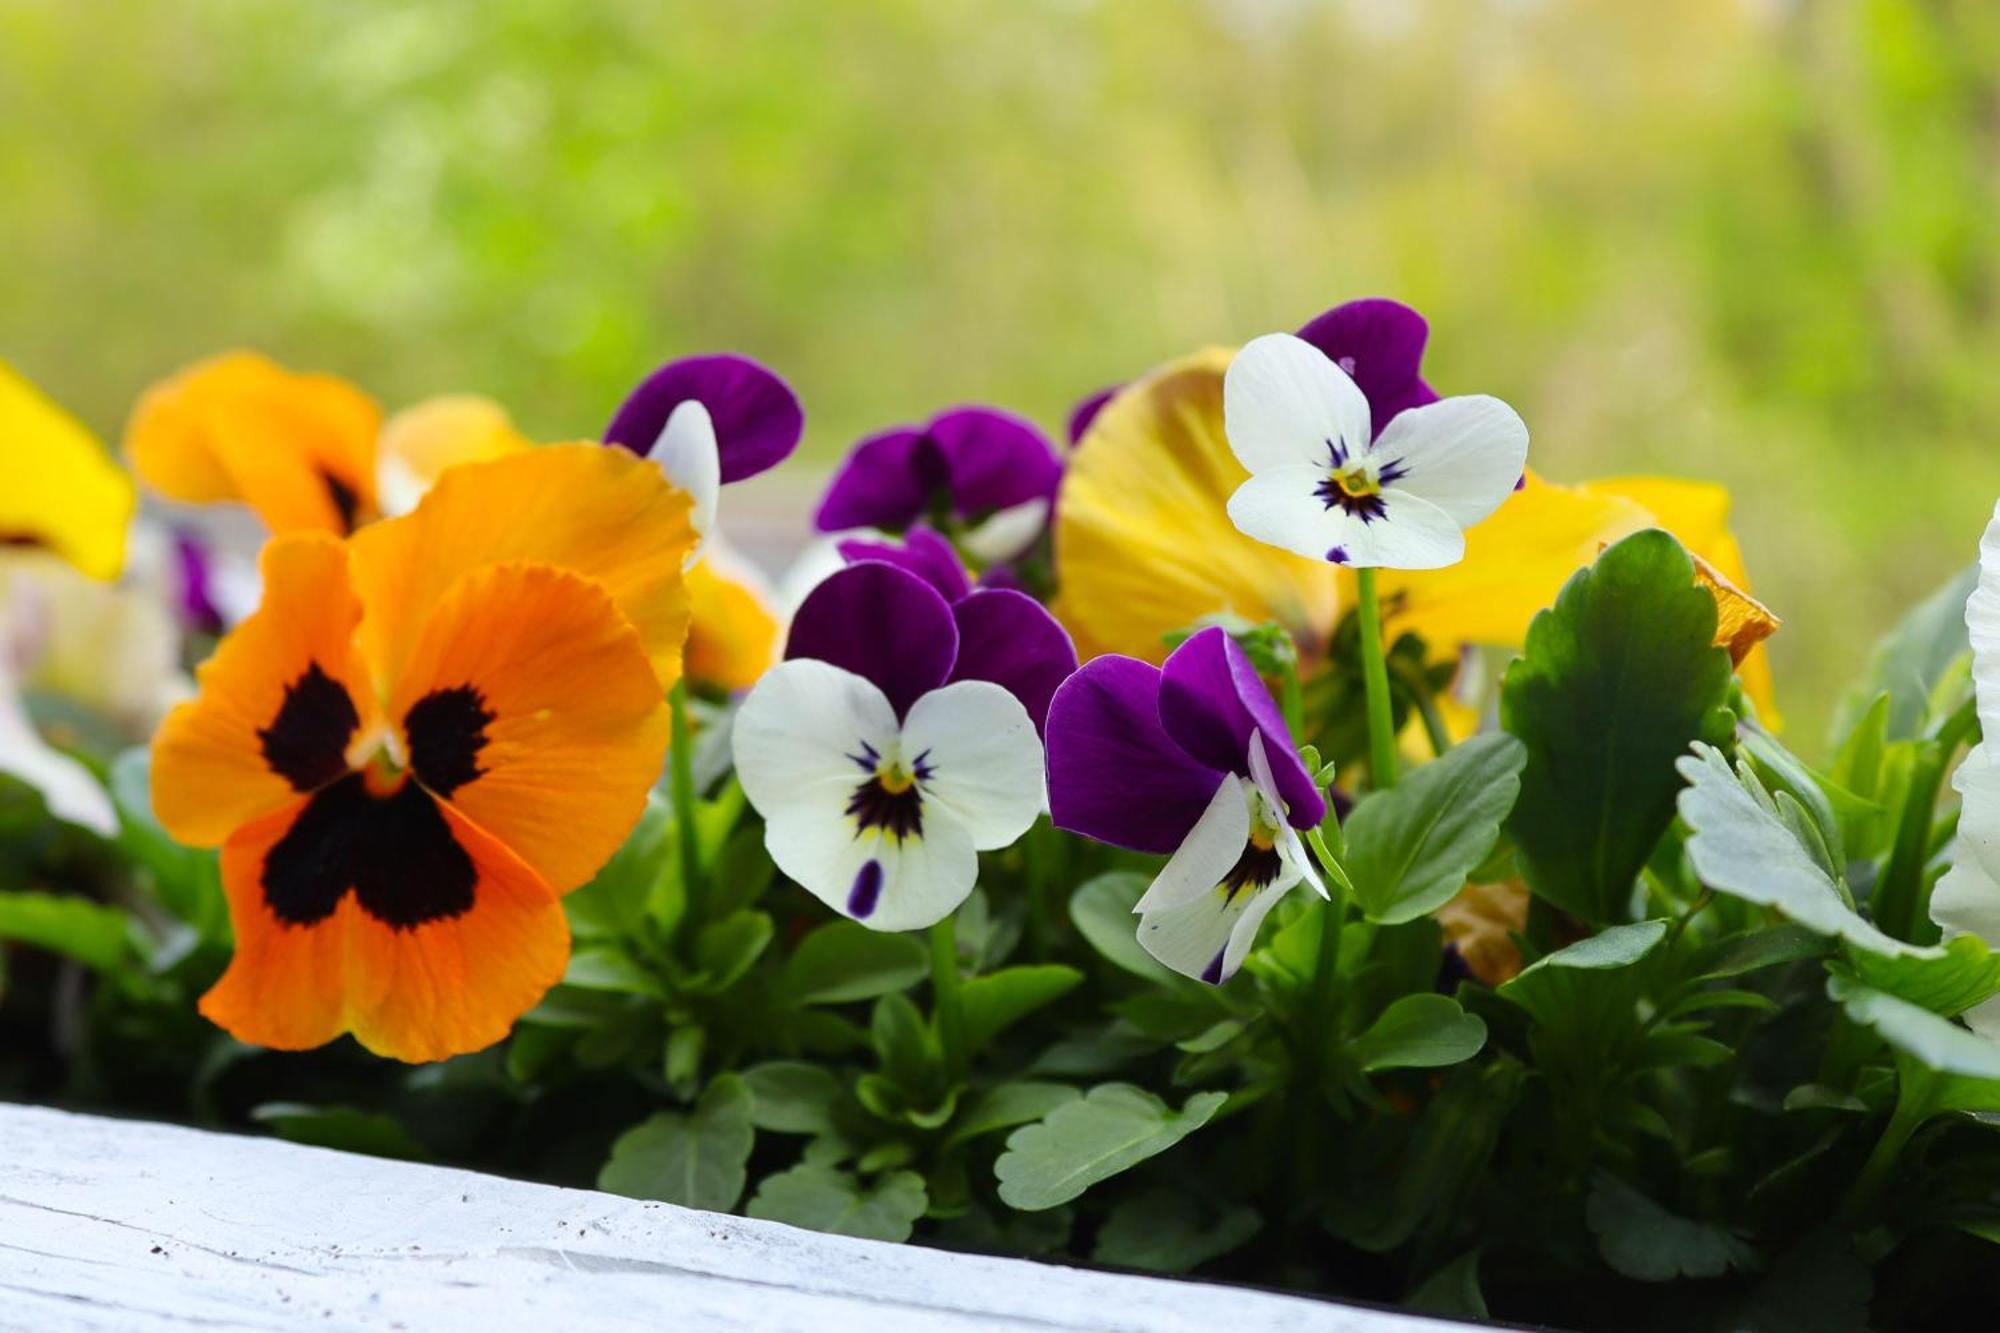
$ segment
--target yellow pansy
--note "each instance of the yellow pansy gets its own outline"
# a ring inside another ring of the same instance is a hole
[[[684,574],[692,609],[684,669],[691,681],[732,692],[750,688],[776,660],[782,627],[771,594],[760,574],[721,543],[719,537],[712,537],[699,558]]]
[[[44,546],[93,578],[115,579],[124,564],[126,532],[136,501],[131,481],[81,423],[57,406],[4,361],[0,361],[0,543]]]

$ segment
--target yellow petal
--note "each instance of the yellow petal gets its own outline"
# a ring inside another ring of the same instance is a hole
[[[6,364],[0,360],[0,543],[17,541],[48,548],[85,573],[99,579],[114,579],[123,568],[126,531],[137,499],[131,481],[82,425]]]
[[[125,451],[140,480],[169,498],[194,503],[240,500],[255,510],[274,534],[302,529],[348,533],[377,513],[375,461],[381,414],[372,400],[348,383],[331,375],[293,373],[254,353],[233,352],[201,362],[149,388],[142,396],[126,429]]]
[[[395,466],[426,488],[437,480],[447,468],[463,463],[490,461],[526,451],[533,443],[516,431],[506,410],[493,400],[477,395],[450,395],[431,398],[394,414],[383,428],[380,444],[383,467]]]
[[[1223,427],[1222,384],[1232,351],[1216,347],[1169,363],[1124,389],[1100,412],[1072,458],[1058,498],[1054,542],[1059,593],[1055,608],[1085,658],[1112,651],[1158,662],[1169,651],[1163,637],[1204,617],[1228,612],[1253,622],[1276,620],[1290,630],[1308,659],[1322,653],[1336,616],[1338,592],[1333,567],[1268,546],[1238,532],[1225,511],[1229,497],[1248,475],[1229,449]]]
[[[744,568],[713,538],[698,561],[685,572],[691,608],[691,620],[686,652],[686,674],[695,682],[732,692],[750,688],[775,661],[781,626],[770,597],[753,571]]]
[[[1660,477],[1621,477],[1590,482],[1584,488],[1596,494],[1623,497],[1644,507],[1657,525],[1673,534],[1700,563],[1704,562],[1733,598],[1715,588],[1713,579],[1702,579],[1717,594],[1719,621],[1717,642],[1729,646],[1746,693],[1756,707],[1761,722],[1775,730],[1780,724],[1768,656],[1760,644],[1781,622],[1754,599],[1740,546],[1728,525],[1730,498],[1727,489],[1715,484]]]

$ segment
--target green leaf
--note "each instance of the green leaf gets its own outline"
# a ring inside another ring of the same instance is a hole
[[[1610,1173],[1600,1171],[1586,1205],[1586,1219],[1605,1261],[1617,1272],[1640,1281],[1665,1282],[1680,1278],[1715,1278],[1731,1268],[1742,1270],[1754,1263],[1754,1251],[1741,1239],[1721,1227],[1691,1221],[1669,1212]]]
[[[1501,724],[1528,747],[1519,796],[1507,825],[1525,879],[1548,902],[1596,924],[1628,917],[1634,880],[1673,817],[1678,780],[1673,763],[1697,738],[1725,739],[1730,719],[1724,707],[1732,674],[1728,653],[1713,644],[1717,612],[1711,595],[1695,584],[1693,564],[1678,542],[1662,530],[1645,530],[1618,542],[1568,582],[1552,608],[1537,615],[1528,632],[1524,656],[1511,664],[1502,683]]]
[[[776,868],[764,846],[762,828],[758,825],[748,825],[735,829],[723,844],[709,873],[710,911],[726,913],[749,908],[761,898],[775,877]]]
[[[1985,942],[1975,935],[1960,935],[1947,942],[1939,951],[1889,956],[1856,951],[1849,960],[1857,979],[1869,987],[1888,993],[1942,1015],[1953,1016],[1965,1011],[2000,992],[2000,956],[1991,952]]]
[[[1404,1299],[1403,1306],[1415,1312],[1458,1319],[1486,1320],[1490,1314],[1479,1285],[1478,1272],[1481,1251],[1475,1247],[1434,1272]]]
[[[1194,1093],[1179,1111],[1135,1085],[1113,1083],[1095,1087],[1083,1098],[1057,1108],[1039,1121],[1014,1131],[995,1167],[1001,1200],[1017,1210],[1032,1211],[1064,1204],[1100,1182],[1172,1147],[1208,1121],[1227,1099],[1223,1092]]]
[[[1865,676],[1843,705],[1835,734],[1847,733],[1877,695],[1886,692],[1890,700],[1885,734],[1892,740],[1914,737],[1930,720],[1932,694],[1954,664],[1970,650],[1964,615],[1965,603],[1979,577],[1976,563],[1959,572],[1910,611],[1876,646]]]
[[[844,1094],[838,1078],[823,1066],[801,1061],[770,1061],[744,1069],[741,1078],[752,1099],[751,1118],[754,1127],[775,1132],[816,1135],[835,1131],[834,1110]]]
[[[1255,1209],[1239,1203],[1210,1208],[1185,1192],[1163,1187],[1152,1187],[1120,1202],[1112,1209],[1098,1233],[1092,1257],[1093,1262],[1166,1273],[1185,1273],[1242,1246],[1262,1228],[1262,1218]]]
[[[1870,1267],[1855,1255],[1853,1238],[1838,1229],[1828,1228],[1809,1233],[1786,1251],[1760,1280],[1724,1326],[1734,1333],[1868,1333],[1873,1285]]]
[[[323,1107],[298,1103],[272,1102],[253,1107],[250,1118],[268,1126],[281,1137],[292,1142],[400,1160],[421,1161],[430,1156],[393,1116],[341,1106]]]
[[[1695,976],[1702,979],[1726,978],[1805,959],[1825,957],[1832,949],[1824,935],[1792,922],[1785,922],[1778,925],[1724,938],[1705,948],[1699,956]]]
[[[707,1087],[691,1113],[659,1112],[619,1137],[597,1179],[598,1189],[635,1198],[653,1199],[709,1211],[730,1212],[743,1192],[754,1136],[751,1093],[736,1075],[722,1075]]]
[[[651,793],[641,817],[619,849],[588,883],[565,897],[562,904],[578,937],[622,937],[628,935],[645,914],[660,875],[672,869],[675,873],[671,806],[657,793]]]
[[[1497,993],[1527,1011],[1538,1025],[1538,1051],[1546,1062],[1561,1062],[1579,1069],[1608,1072],[1632,1055],[1643,1033],[1635,1010],[1646,980],[1640,965],[1665,937],[1668,927],[1663,919],[1610,928],[1537,961],[1497,988]]]
[[[1178,976],[1147,954],[1137,941],[1137,925],[1132,909],[1151,883],[1149,877],[1138,872],[1120,871],[1103,874],[1081,885],[1070,899],[1069,909],[1072,922],[1090,945],[1107,960],[1125,971],[1158,983],[1174,984]]]
[[[204,940],[226,941],[230,934],[226,900],[221,885],[218,854],[215,850],[184,847],[175,841],[154,818],[150,792],[150,752],[145,746],[123,750],[111,764],[109,789],[119,817],[118,845],[149,877],[154,895],[171,914],[193,926]]]
[[[779,1222],[826,1233],[893,1242],[906,1241],[929,1203],[922,1177],[908,1171],[895,1171],[864,1187],[851,1173],[824,1165],[804,1164],[764,1179],[745,1211],[749,1217]]]
[[[928,954],[914,935],[873,931],[858,923],[842,919],[817,928],[804,937],[782,970],[782,985],[794,1002],[802,1005],[835,1004],[869,999],[913,986],[927,974]]]
[[[1843,887],[1828,874],[1782,818],[1775,803],[1743,763],[1734,772],[1718,750],[1698,743],[1677,765],[1689,784],[1679,798],[1680,813],[1692,831],[1686,854],[1703,883],[1746,900],[1777,908],[1799,924],[1876,953],[1932,953],[1889,937],[1855,911]]]
[[[1370,794],[1345,821],[1346,867],[1362,910],[1374,921],[1394,924],[1428,914],[1454,897],[1491,850],[1518,794],[1527,751],[1512,735],[1493,733],[1469,739],[1415,770],[1398,786]]]
[[[0,940],[25,944],[59,954],[106,975],[116,975],[132,958],[130,919],[122,909],[77,896],[22,890],[0,892]]]
[[[972,1096],[960,1109],[951,1123],[948,1145],[962,1143],[985,1134],[1040,1120],[1055,1109],[1078,1099],[1081,1095],[1075,1088],[1065,1084],[1035,1081],[1010,1081],[984,1090]]]
[[[1486,1026],[1479,1017],[1465,1013],[1456,1000],[1437,994],[1408,994],[1390,1004],[1367,1030],[1348,1045],[1348,1055],[1368,1072],[1400,1068],[1434,1068],[1458,1063],[1478,1053],[1485,1043]]]
[[[2000,1081],[2000,1045],[1912,1002],[1861,983],[1844,969],[1830,968],[1827,993],[1841,1004],[1851,1019],[1876,1031],[1887,1043],[1932,1071],[1983,1081]]]
[[[910,999],[899,991],[878,998],[872,1014],[870,1036],[885,1078],[912,1095],[927,1090],[942,1071],[942,1052],[937,1036]]]
[[[983,1049],[1005,1028],[1063,996],[1083,981],[1083,975],[1074,968],[1055,964],[1013,967],[968,980],[962,988],[961,997],[967,1051],[975,1053]]]
[[[763,912],[746,910],[735,912],[704,925],[697,936],[694,954],[695,964],[706,978],[698,989],[711,994],[727,990],[751,968],[770,943],[774,930],[771,918]]]
[[[641,995],[658,998],[666,995],[666,988],[660,978],[614,944],[606,943],[581,947],[573,953],[563,977],[563,984],[585,990]]]

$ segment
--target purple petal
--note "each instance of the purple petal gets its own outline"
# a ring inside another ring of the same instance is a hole
[[[970,517],[1040,499],[1053,499],[1063,470],[1050,442],[1031,422],[1013,414],[980,406],[954,409],[935,418],[926,429],[947,464],[953,509],[961,516]]]
[[[979,587],[1028,593],[1028,586],[1014,565],[1006,562],[989,565],[979,573],[977,582]]]
[[[916,428],[901,427],[866,438],[856,445],[835,473],[814,517],[819,531],[835,532],[858,527],[906,528],[924,514],[933,493],[948,484],[945,462],[933,443]]]
[[[1162,669],[1160,712],[1163,728],[1183,749],[1205,765],[1247,775],[1250,735],[1261,730],[1279,793],[1289,807],[1290,823],[1300,828],[1317,826],[1325,817],[1324,800],[1296,752],[1281,713],[1247,657],[1222,628],[1212,626],[1197,633],[1169,655]]]
[[[1073,409],[1068,420],[1067,429],[1068,442],[1072,448],[1078,445],[1100,411],[1124,385],[1116,384],[1101,389],[1078,402]]]
[[[837,549],[844,560],[851,564],[870,559],[895,565],[923,578],[951,603],[971,592],[971,582],[955,551],[947,540],[927,527],[917,526],[910,529],[901,542],[855,538],[837,542]]]
[[[1428,335],[1427,321],[1414,309],[1389,299],[1371,298],[1344,303],[1317,316],[1300,329],[1298,336],[1317,347],[1348,372],[1369,402],[1374,432],[1378,435],[1393,416],[1404,409],[1435,401],[1438,395],[1420,378],[1420,363]]]
[[[218,635],[224,627],[224,618],[213,597],[213,573],[211,557],[205,545],[191,533],[178,528],[173,531],[173,546],[183,623],[203,632]]]
[[[959,633],[959,650],[953,680],[986,680],[1007,688],[1024,705],[1039,731],[1044,731],[1050,700],[1058,687],[1077,669],[1077,657],[1070,636],[1038,602],[1021,592],[984,588],[970,593],[952,607]]]
[[[949,604],[929,583],[897,566],[873,561],[848,566],[822,581],[804,600],[793,619],[786,646],[786,659],[817,658],[862,676],[882,690],[900,717],[922,695],[942,684],[950,674],[958,649],[958,633]]]
[[[1161,669],[1128,657],[1107,654],[1082,666],[1056,691],[1049,707],[1046,738],[1052,820],[1057,826],[1126,849],[1157,854],[1171,854],[1201,817],[1225,774],[1196,761],[1175,743],[1160,724]]]
[[[725,485],[753,476],[783,461],[796,448],[803,431],[803,411],[796,395],[783,379],[753,359],[734,354],[713,354],[683,358],[666,364],[647,377],[621,405],[606,430],[604,440],[643,454],[652,446],[674,408],[687,399],[701,400],[714,422],[721,465],[721,480]]]

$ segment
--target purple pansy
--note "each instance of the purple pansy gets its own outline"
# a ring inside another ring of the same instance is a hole
[[[214,635],[220,635],[227,624],[215,596],[215,574],[211,555],[205,544],[189,531],[176,527],[172,532],[173,558],[173,583],[178,593],[180,616],[183,624],[199,632]]]
[[[852,538],[837,547],[850,566],[843,574],[880,565],[918,579],[948,607],[953,655],[946,679],[992,681],[1015,695],[1041,732],[1054,691],[1078,666],[1071,637],[1041,604],[1019,590],[972,585],[950,544],[933,531],[918,526],[902,543]],[[819,657],[872,677],[863,654],[872,651],[863,640],[886,642],[910,637],[919,623],[930,645],[944,641],[940,618],[900,581],[879,573],[866,579],[843,579],[838,594],[816,601],[819,590],[802,605],[789,635],[787,656]],[[877,596],[898,607],[898,626],[872,624],[866,600]],[[912,644],[894,654],[899,663],[927,658],[927,648]],[[901,669],[884,665],[884,673]],[[893,700],[896,692],[883,683]]]
[[[667,363],[643,380],[618,409],[606,429],[604,440],[655,460],[670,479],[694,496],[694,527],[704,535],[713,527],[718,487],[757,475],[784,460],[797,446],[803,431],[803,413],[797,396],[779,375],[746,356],[725,353],[693,356]]]
[[[866,527],[901,531],[940,508],[951,518],[968,526],[965,541],[982,559],[1005,559],[1028,547],[1043,527],[1061,477],[1061,465],[1050,442],[1031,422],[1011,413],[984,407],[963,407],[943,413],[923,425],[899,427],[868,437],[855,446],[835,474],[814,518],[818,529],[830,532]]]
[[[1067,421],[1067,433],[1069,445],[1073,448],[1080,444],[1090,426],[1102,410],[1124,385],[1115,384],[1103,388],[1080,400],[1073,408]]]
[[[1293,748],[1279,711],[1248,659],[1222,629],[1210,626],[1177,647],[1162,667],[1111,654],[1086,663],[1055,693],[1047,723],[1050,809],[1056,826],[1131,850],[1171,856],[1138,904],[1140,944],[1176,971],[1212,983],[1224,982],[1240,967],[1266,914],[1301,879],[1324,892],[1297,832],[1325,819],[1325,799]]]
[[[732,740],[737,772],[748,798],[765,818],[765,843],[777,866],[832,908],[877,930],[927,927],[959,907],[975,884],[978,851],[1008,846],[1032,825],[1044,805],[1043,751],[1028,709],[1013,688],[1038,689],[1041,666],[1017,645],[1020,607],[981,600],[1015,594],[975,592],[953,605],[922,577],[882,561],[865,561],[834,573],[807,596],[793,621],[785,660],[762,677],[739,709]]]
[[[1379,435],[1397,413],[1438,400],[1438,394],[1421,378],[1421,361],[1428,336],[1428,323],[1421,314],[1406,305],[1386,298],[1368,298],[1341,303],[1307,322],[1296,335],[1319,350],[1343,370],[1366,397],[1375,434]]]

